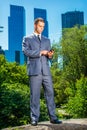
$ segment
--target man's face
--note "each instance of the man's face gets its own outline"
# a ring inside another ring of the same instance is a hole
[[[34,24],[34,27],[35,31],[37,34],[41,34],[43,32],[45,24],[45,23],[40,21],[36,24]]]

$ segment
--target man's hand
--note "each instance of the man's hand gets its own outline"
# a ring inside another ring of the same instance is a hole
[[[52,58],[53,54],[54,54],[54,50],[50,50],[48,53],[48,58]]]
[[[43,50],[40,52],[40,56],[41,55],[47,56],[48,55],[48,51],[47,50]]]

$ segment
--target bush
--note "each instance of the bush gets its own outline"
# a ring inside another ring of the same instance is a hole
[[[0,129],[3,128],[13,126],[21,125],[26,124],[30,122],[30,88],[28,86],[29,82],[28,77],[26,73],[26,66],[24,65],[22,66],[15,63],[10,63],[6,61],[5,57],[0,55]],[[42,90],[41,93],[41,102],[40,113],[41,111],[40,121],[48,120],[47,111],[46,106],[43,99],[44,95]]]
[[[30,122],[30,90],[28,86],[23,84],[17,83],[8,84],[10,83],[5,83],[1,85],[0,90],[0,128],[10,127],[15,126],[27,124]],[[45,103],[44,100],[41,100],[40,103],[41,107],[40,108],[40,121],[43,121],[48,120],[47,112],[47,108]]]
[[[41,112],[40,116],[39,121],[44,121],[49,120],[48,112],[46,104],[44,101],[45,100],[40,100],[40,114]]]
[[[21,125],[22,124],[27,124],[25,123],[29,122],[30,118],[29,114],[30,110],[29,109],[29,92],[30,94],[28,86],[18,83],[12,84],[7,83],[3,84],[0,88],[0,128],[11,126]]]
[[[87,78],[83,76],[78,80],[77,79],[76,85],[76,89],[75,96],[74,97],[70,97],[67,105],[68,109],[67,109],[70,114],[75,118],[86,118],[87,116]]]

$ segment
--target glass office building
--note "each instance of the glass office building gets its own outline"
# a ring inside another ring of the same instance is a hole
[[[70,28],[75,26],[76,25],[84,25],[84,13],[79,11],[70,11],[72,12],[67,12],[63,14],[62,15],[62,28]]]
[[[25,11],[24,7],[20,6],[10,5],[10,16],[8,18],[8,50],[6,51],[5,52],[7,60],[11,62],[15,61],[21,64],[25,63],[24,62],[24,56],[22,52],[22,41],[23,37],[25,34]]]

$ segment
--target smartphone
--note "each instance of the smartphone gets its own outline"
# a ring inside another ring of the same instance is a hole
[[[51,52],[55,50],[51,49],[50,52],[51,50]]]

